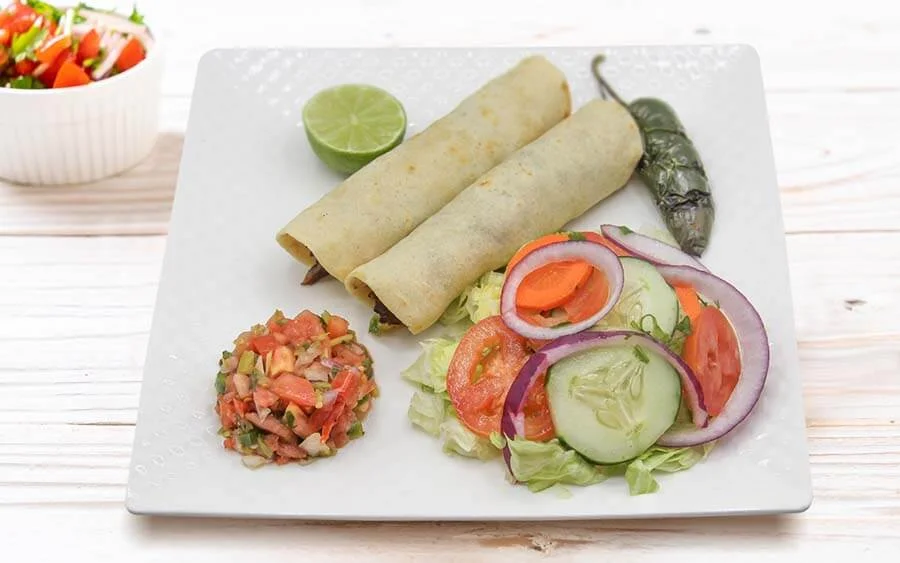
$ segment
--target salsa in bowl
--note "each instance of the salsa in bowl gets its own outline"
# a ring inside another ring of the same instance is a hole
[[[150,153],[158,135],[158,111],[163,62],[159,42],[136,7],[127,13],[118,13],[81,4],[74,6],[57,6],[38,0],[17,0],[0,10],[0,179],[13,183],[47,185],[90,182],[118,174],[136,165]]]

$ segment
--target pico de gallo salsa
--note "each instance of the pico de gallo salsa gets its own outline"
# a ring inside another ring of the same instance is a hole
[[[215,408],[221,422],[220,434],[224,439],[224,447],[242,454],[244,466],[255,468],[268,464],[307,463],[315,458],[331,456],[354,439],[365,434],[362,425],[379,391],[373,378],[372,359],[365,347],[360,344],[345,318],[325,312],[320,316],[306,309],[290,319],[277,309],[266,323],[257,325],[239,335],[232,350],[223,352],[215,382],[217,401]]]
[[[59,7],[40,0],[16,0],[0,12],[0,87],[16,89],[52,89],[82,86],[106,79],[129,70],[143,61],[152,45],[152,38],[142,16],[135,6],[129,16],[120,15],[112,11],[95,8],[82,3],[72,7]]]

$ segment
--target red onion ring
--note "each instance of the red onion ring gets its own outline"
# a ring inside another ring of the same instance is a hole
[[[634,255],[657,265],[688,266],[704,271],[709,271],[700,261],[679,249],[647,236],[623,228],[619,226],[606,224],[601,226],[602,234],[627,251]]]
[[[760,315],[747,298],[731,284],[713,274],[682,266],[658,266],[658,270],[669,283],[689,285],[705,298],[717,302],[721,310],[732,324],[740,347],[741,373],[735,388],[720,414],[713,418],[706,427],[699,429],[683,429],[671,430],[662,436],[658,443],[663,446],[678,447],[689,447],[713,441],[727,434],[742,422],[751,412],[761,396],[770,367],[770,354],[767,331]]]
[[[678,373],[691,410],[694,424],[698,427],[704,426],[708,418],[701,387],[692,370],[675,354],[661,342],[642,332],[622,330],[613,331],[587,331],[559,338],[543,347],[526,361],[511,385],[506,397],[501,418],[501,433],[508,439],[524,435],[524,407],[530,388],[538,378],[549,370],[552,365],[569,356],[592,348],[609,347],[632,343],[642,345],[664,358]],[[509,447],[504,445],[503,456],[512,475]]]
[[[586,241],[568,241],[553,243],[537,249],[529,253],[507,272],[502,289],[500,307],[503,320],[510,329],[527,338],[543,340],[551,340],[561,336],[575,334],[593,326],[613,308],[620,297],[624,284],[624,271],[616,254],[601,244],[585,240]],[[516,304],[516,296],[520,285],[528,274],[548,264],[568,260],[582,260],[588,262],[605,274],[609,288],[609,295],[606,304],[596,313],[589,318],[577,323],[553,327],[543,327],[532,325],[519,316]]]

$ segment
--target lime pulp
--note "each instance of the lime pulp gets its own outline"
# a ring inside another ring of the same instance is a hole
[[[352,174],[373,160],[394,148],[403,141],[407,126],[407,120],[404,108],[397,98],[381,88],[362,84],[345,84],[323,90],[314,95],[303,108],[303,122],[309,142],[314,152],[323,163],[334,171],[345,174]]]

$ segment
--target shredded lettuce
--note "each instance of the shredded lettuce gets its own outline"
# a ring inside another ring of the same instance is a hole
[[[452,413],[441,425],[441,431],[444,437],[443,449],[445,453],[453,454],[485,460],[499,456],[500,450],[488,439],[478,436],[465,427]]]
[[[442,439],[443,443],[442,449],[447,454],[486,460],[499,456],[502,443],[497,444],[493,440],[481,437],[472,432],[462,424],[456,416],[451,404],[445,397],[426,390],[419,390],[414,393],[408,411],[408,417],[413,425],[430,435]]]
[[[545,442],[535,442],[519,437],[507,441],[511,456],[510,463],[513,475],[517,480],[526,484],[531,491],[536,492],[546,489],[556,484],[584,486],[595,484],[607,479],[607,475],[573,450],[563,447],[558,438]]]
[[[438,394],[446,392],[446,377],[449,366],[455,351],[459,344],[459,339],[443,336],[425,340],[421,345],[423,350],[415,362],[401,373],[401,377],[409,381],[423,386]]]
[[[408,417],[413,424],[429,434],[436,437],[440,435],[441,431],[441,426],[444,421],[446,413],[446,402],[442,397],[426,391],[416,391],[411,400],[408,411]]]
[[[639,495],[653,493],[659,490],[659,485],[653,475],[654,471],[671,473],[689,469],[706,458],[712,448],[711,443],[701,446],[686,448],[669,448],[656,446],[652,447],[634,460],[628,463],[625,472],[625,478],[628,484],[630,495]]]
[[[504,277],[502,273],[491,271],[485,274],[460,294],[445,311],[441,319],[441,323],[448,325],[467,320],[472,323],[476,323],[490,316],[499,314],[500,298]]]

